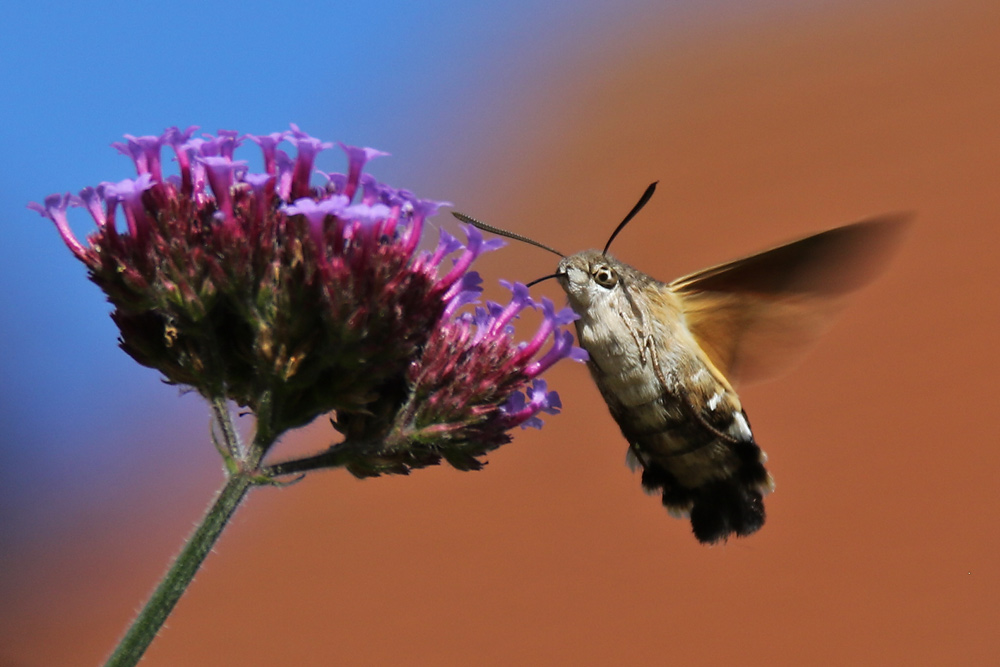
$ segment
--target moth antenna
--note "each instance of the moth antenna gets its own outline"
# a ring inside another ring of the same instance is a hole
[[[540,282],[550,279],[554,278],[558,278],[558,274],[550,274],[534,280],[526,284],[526,287],[529,288],[534,285]]]
[[[472,225],[478,229],[526,243],[541,248],[564,258],[567,256],[551,247],[529,238],[516,233],[501,229],[485,223],[461,213],[452,211],[452,215],[461,221]]]
[[[640,199],[619,225],[615,229],[608,240],[601,255],[606,255],[608,249],[613,241],[619,233],[646,204],[652,196],[659,181],[655,181],[648,186]]]

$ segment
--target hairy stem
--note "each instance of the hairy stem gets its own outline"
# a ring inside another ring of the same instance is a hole
[[[211,400],[213,414],[215,418],[215,422],[220,428],[228,460],[238,460],[245,456],[244,450],[238,433],[235,428],[231,418],[225,398],[217,397]]]
[[[136,665],[193,579],[195,574],[223,531],[228,522],[253,483],[248,474],[237,474],[229,479],[180,553],[106,663],[106,667],[122,667]]]
[[[262,468],[262,474],[272,478],[291,474],[302,473],[314,470],[339,467],[356,453],[342,442],[327,450],[312,456],[280,462]]]
[[[271,443],[264,440],[271,437],[268,429],[264,435],[259,431],[250,448],[241,447],[230,413],[222,399],[212,401],[213,413],[224,440],[219,450],[226,458],[227,481],[185,545],[106,663],[106,667],[129,667],[137,664],[177,603],[190,584],[196,573],[251,487],[263,481],[259,467],[263,453]]]

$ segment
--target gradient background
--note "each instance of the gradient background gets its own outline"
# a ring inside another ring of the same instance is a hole
[[[371,169],[381,179],[570,251],[600,244],[650,180],[660,179],[660,191],[616,244],[616,255],[663,280],[809,232],[885,211],[915,210],[918,223],[887,275],[859,296],[805,362],[780,380],[741,392],[777,483],[766,528],[753,537],[710,548],[696,544],[686,523],[670,519],[623,464],[625,445],[583,367],[566,362],[548,376],[566,406],[541,432],[523,431],[478,474],[437,467],[408,477],[358,481],[341,471],[312,475],[294,488],[253,492],[143,663],[156,665],[607,664],[995,664],[1000,654],[1000,429],[998,377],[1000,164],[1000,4],[989,0],[847,2],[830,0],[547,2],[520,0],[473,8],[467,3],[279,3],[27,3],[5,9],[0,29],[0,114],[5,152],[0,191],[5,240],[0,259],[0,665],[97,665],[114,644],[223,479],[207,435],[207,410],[119,352],[107,305],[47,222],[23,207],[31,199],[131,175],[131,163],[106,146],[124,133],[157,133],[170,124],[266,133],[296,122],[316,136],[389,150]],[[525,280],[552,271],[553,257],[525,246],[508,248],[478,263],[495,298],[500,277]],[[288,447],[319,447],[332,435],[321,423],[290,439]],[[330,150],[318,166],[340,169],[341,157]]]

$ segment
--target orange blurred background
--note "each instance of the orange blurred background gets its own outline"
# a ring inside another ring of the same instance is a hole
[[[626,446],[583,366],[563,362],[547,377],[566,407],[540,431],[522,431],[477,474],[437,467],[406,477],[358,481],[341,471],[314,475],[286,490],[263,489],[253,492],[142,664],[152,667],[182,665],[755,664],[995,664],[1000,657],[1000,494],[1000,421],[994,384],[998,369],[1000,189],[1000,4],[981,0],[952,2],[811,3],[809,8],[757,4],[752,12],[729,7],[709,16],[647,13],[590,36],[529,74],[498,82],[492,113],[466,118],[441,154],[415,158],[437,164],[413,190],[454,200],[457,209],[572,252],[601,244],[650,181],[660,180],[658,194],[615,243],[616,256],[663,280],[802,235],[885,211],[914,210],[917,224],[887,274],[859,295],[804,363],[779,380],[740,392],[778,485],[767,501],[768,523],[756,536],[709,548],[695,542],[688,523],[670,518],[623,463]],[[111,510],[20,565],[30,582],[46,581],[0,609],[0,659],[13,666],[96,664],[110,649],[221,481],[210,463],[178,500],[164,485],[159,508],[140,515]],[[553,271],[551,255],[515,244],[476,263],[490,285],[500,276],[527,280]],[[324,446],[331,433],[317,423],[291,446]],[[556,284],[537,288],[562,303]],[[441,99],[442,111],[463,102]]]

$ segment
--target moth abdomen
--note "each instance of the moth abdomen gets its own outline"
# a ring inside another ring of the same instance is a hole
[[[663,504],[671,514],[689,516],[695,537],[702,543],[713,543],[727,538],[732,534],[747,536],[757,531],[766,522],[763,498],[768,479],[767,473],[759,463],[753,464],[726,478],[713,479],[693,488],[684,487],[666,467],[656,460],[645,465],[642,476],[642,487],[649,492],[660,493]]]
[[[732,534],[742,537],[753,533],[763,526],[766,517],[763,501],[763,494],[756,487],[745,484],[736,479],[715,480],[698,489],[690,514],[692,529],[697,539],[703,543],[713,543],[726,538]]]
[[[649,420],[649,415],[638,416],[636,410],[612,411],[630,445],[630,459],[642,467],[642,486],[646,492],[660,494],[663,504],[672,515],[689,517],[695,537],[705,544],[727,539],[730,535],[746,536],[758,530],[765,521],[763,497],[774,486],[764,464],[765,456],[751,436],[744,412],[732,413],[732,425],[727,429],[715,419],[718,428],[707,429],[702,422],[688,418],[660,419],[658,428],[644,431],[636,425]],[[664,409],[660,415],[675,414],[675,410]],[[642,411],[648,413],[653,407],[647,406]],[[671,400],[665,396],[663,402],[669,404]]]

